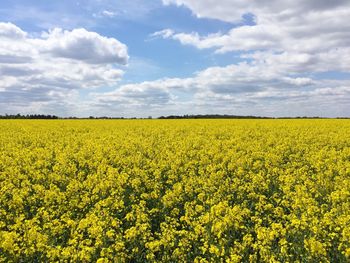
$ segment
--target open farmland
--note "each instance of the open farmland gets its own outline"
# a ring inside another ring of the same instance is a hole
[[[54,120],[50,121],[30,120],[2,120],[0,127],[0,262],[176,262],[350,262],[350,120]]]

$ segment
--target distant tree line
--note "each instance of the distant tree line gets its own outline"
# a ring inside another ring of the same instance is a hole
[[[208,114],[204,115],[176,115],[162,116],[157,119],[328,119],[328,117],[311,116],[311,117],[306,116],[286,117],[273,117],[257,116],[247,115],[249,116],[237,115],[217,114]],[[350,119],[350,117],[336,117],[333,119]]]
[[[223,114],[225,115],[217,114],[207,114],[205,115],[180,115],[182,116],[177,115],[163,116],[159,117],[159,119],[271,119],[271,117],[251,116],[230,115]]]
[[[124,117],[114,117],[100,116],[102,117],[89,116],[89,119],[124,119]]]
[[[4,115],[0,115],[0,119],[59,119],[59,117],[54,115],[35,114],[31,114],[23,115],[19,114],[13,115],[6,114]]]
[[[316,116],[312,117],[303,116],[291,117],[274,117],[254,116],[250,115],[246,116],[239,115],[215,114],[207,114],[203,115],[177,115],[161,116],[156,119],[314,119],[325,118]],[[112,117],[102,116],[98,117],[92,116],[80,118],[78,117],[64,117],[64,118],[53,115],[39,114],[29,114],[25,115],[17,114],[16,115],[12,114],[7,114],[3,115],[0,115],[0,119],[152,119],[152,116],[148,116],[147,118],[141,118],[133,117],[129,118],[123,117]],[[334,119],[349,119],[349,117],[338,117]]]

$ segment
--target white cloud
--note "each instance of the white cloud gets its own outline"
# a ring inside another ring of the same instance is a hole
[[[283,0],[285,1],[277,0],[223,0],[219,1],[205,0],[200,1],[194,0],[162,0],[165,5],[173,4],[185,6],[192,10],[193,13],[199,17],[204,17],[227,21],[228,22],[235,22],[241,20],[243,15],[251,13],[257,15],[266,14],[282,16],[284,18],[289,18],[294,21],[298,20],[297,16],[302,16],[310,12],[321,12],[336,8],[341,10],[345,7],[349,7],[350,5],[349,1],[345,0],[335,0],[331,1],[325,0],[311,0],[307,1],[301,0]]]
[[[248,114],[274,116],[302,116],[306,115],[313,116],[333,116],[350,114],[347,106],[350,101],[350,81],[320,80],[309,77],[292,76],[267,65],[242,62],[236,65],[231,65],[224,67],[212,67],[202,71],[189,78],[182,78],[161,79],[153,81],[124,85],[111,92],[96,94],[91,94],[94,101],[93,105],[98,108],[102,115],[117,111],[132,115],[141,115],[145,112],[160,115],[199,113],[226,113],[248,115]]]
[[[350,25],[347,21],[350,16],[350,2],[342,0],[279,1],[255,0],[246,1],[238,0],[204,1],[186,0],[163,0],[164,4],[184,5],[191,9],[195,15],[235,23],[229,31],[202,35],[196,32],[178,32],[172,29],[166,29],[150,34],[151,38],[173,39],[184,45],[190,45],[200,49],[212,49],[217,55],[235,51],[242,61],[246,61],[224,67],[211,67],[201,71],[188,78],[167,78],[118,86],[116,85],[127,67],[120,69],[119,65],[125,65],[128,61],[127,47],[116,39],[102,36],[97,33],[80,28],[67,31],[59,28],[46,32],[39,36],[28,33],[11,23],[0,23],[0,105],[4,112],[14,111],[58,113],[66,110],[67,115],[109,115],[132,116],[209,113],[276,116],[315,115],[326,116],[349,115],[350,93],[350,81],[337,79],[330,80],[314,77],[319,73],[331,71],[337,73],[350,71]],[[141,1],[135,1],[124,7],[122,2],[116,6],[109,4],[90,9],[98,12],[98,17],[111,17],[118,13],[118,20],[129,16],[142,17],[155,7],[151,8]],[[151,79],[149,75],[140,77],[139,71],[147,72],[142,64],[130,78]],[[80,96],[81,89],[95,88],[87,97],[84,93],[84,102]],[[248,25],[242,16],[251,13],[254,23]],[[107,92],[98,92],[98,87],[109,87],[115,90]]]
[[[277,71],[288,73],[288,72],[299,73],[313,73],[318,72],[339,71],[346,72],[350,71],[350,48],[336,48],[328,51],[316,53],[294,52],[285,51],[278,53],[271,52],[267,51],[263,52],[255,52],[241,55],[242,58],[247,59],[251,59],[257,64],[263,64],[270,67],[275,67]]]
[[[69,104],[69,99],[81,89],[86,88],[94,88],[117,85],[124,72],[116,66],[126,64],[128,57],[126,46],[115,39],[104,37],[94,32],[90,32],[84,29],[76,29],[69,31],[58,29],[43,33],[40,37],[32,37],[15,25],[10,23],[0,23],[0,85],[2,89],[1,98],[2,109],[7,111],[10,106],[14,109],[17,105],[27,105],[30,109],[31,105],[47,107],[49,103]]]
[[[122,11],[103,10],[102,11],[95,13],[92,14],[92,17],[97,18],[117,18],[117,17],[121,18],[124,14],[124,12]]]
[[[112,11],[107,10],[103,10],[102,12],[102,16],[103,15],[107,17],[113,18],[113,17],[117,16],[117,13]]]
[[[60,57],[82,61],[89,63],[111,63],[126,64],[128,59],[127,47],[116,39],[104,37],[94,32],[90,32],[82,28],[69,31],[65,31],[57,28],[51,31],[46,32],[42,35],[43,39],[34,39],[33,42],[39,46],[39,50],[44,53],[48,52],[51,56]]]
[[[0,38],[17,39],[23,39],[25,38],[27,34],[19,28],[13,24],[11,23],[0,23]]]
[[[192,45],[199,49],[205,49],[212,48],[217,53],[238,52],[249,53],[250,58],[255,59],[257,63],[266,62],[284,70],[293,70],[298,72],[327,71],[341,70],[339,71],[350,71],[350,25],[348,21],[350,14],[350,2],[344,0],[328,1],[324,0],[298,1],[270,1],[252,0],[248,1],[232,0],[213,1],[209,0],[200,1],[190,0],[163,0],[163,4],[170,4],[183,5],[191,9],[194,14],[201,17],[213,18],[229,22],[235,22],[242,19],[244,14],[254,14],[255,25],[237,25],[225,33],[221,32],[202,36],[195,32],[186,33],[175,32],[170,29],[162,30],[152,35],[176,40],[185,45]],[[243,54],[244,59],[248,56]]]
[[[162,37],[163,38],[168,38],[172,37],[175,33],[173,30],[169,29],[165,29],[160,31],[155,32],[149,36],[153,37],[152,38]]]

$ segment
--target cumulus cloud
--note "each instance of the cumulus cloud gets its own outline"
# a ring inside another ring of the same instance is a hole
[[[25,38],[27,34],[19,28],[13,24],[11,23],[0,23],[0,36],[1,38],[12,39],[21,39]]]
[[[225,33],[220,32],[207,35],[200,35],[195,32],[175,32],[169,28],[152,34],[155,36],[177,40],[182,44],[194,46],[200,49],[214,49],[216,53],[239,52],[247,53],[258,62],[274,63],[277,68],[282,63],[285,70],[308,71],[326,71],[333,70],[350,71],[350,25],[347,21],[350,16],[350,2],[345,0],[329,1],[321,1],[317,0],[305,1],[300,0],[292,1],[263,1],[253,0],[247,1],[233,0],[224,0],[219,3],[209,0],[200,1],[188,0],[163,0],[163,4],[170,4],[183,5],[191,9],[193,13],[200,17],[214,18],[228,22],[236,22],[243,19],[244,14],[253,14],[255,24],[251,25],[240,24],[232,27],[232,29]],[[252,55],[255,51],[259,55]],[[244,53],[243,57],[247,58]]]
[[[90,95],[94,98],[94,105],[103,108],[105,113],[119,111],[134,114],[138,112],[155,112],[159,114],[218,113],[246,114],[276,116],[276,111],[280,115],[291,116],[302,115],[325,116],[324,111],[330,116],[344,115],[350,99],[350,81],[320,80],[309,77],[293,76],[280,71],[275,68],[261,64],[243,62],[236,65],[231,65],[224,67],[212,67],[197,73],[191,78],[169,78],[132,84],[124,85],[111,92]],[[130,107],[137,110],[130,112]]]
[[[82,61],[89,63],[93,63],[97,64],[102,63],[111,63],[126,64],[128,59],[127,50],[126,46],[114,38],[110,38],[104,37],[94,32],[90,32],[82,28],[70,31],[66,31],[57,28],[47,33],[42,34],[43,39],[39,39],[34,40],[34,43],[38,44],[40,52],[47,53],[53,56],[60,57]]]
[[[329,1],[325,0],[296,1],[262,0],[223,0],[219,2],[210,0],[197,1],[193,0],[163,0],[164,4],[182,5],[188,7],[196,16],[222,20],[232,24],[232,28],[226,32],[214,32],[204,35],[194,32],[179,32],[170,28],[161,30],[150,35],[151,39],[171,39],[201,49],[212,49],[217,56],[231,52],[240,57],[239,63],[220,67],[210,67],[186,78],[164,78],[155,80],[116,86],[124,72],[119,65],[125,65],[128,61],[127,47],[116,39],[102,36],[97,33],[81,29],[65,30],[57,28],[43,33],[39,36],[34,36],[11,23],[0,23],[0,106],[6,111],[10,106],[15,112],[22,108],[28,112],[43,109],[47,112],[65,109],[73,115],[86,114],[115,116],[117,111],[121,116],[148,115],[222,113],[262,115],[272,116],[281,115],[290,116],[301,115],[340,116],[349,115],[350,93],[350,81],[336,76],[341,72],[349,73],[350,69],[350,25],[347,21],[350,16],[350,2],[346,0]],[[82,101],[79,97],[79,90],[95,88]],[[98,15],[108,17],[113,17],[110,6]],[[98,92],[97,87],[113,87],[114,91]],[[331,79],[316,76],[327,72],[336,75]],[[247,14],[254,19],[248,23],[244,20]],[[138,4],[133,3],[135,10],[139,8]]]
[[[201,49],[212,49],[215,54],[225,54],[229,52],[235,52],[244,62],[223,67],[212,67],[197,73],[194,77],[186,79],[186,85],[177,79],[178,87],[185,89],[192,87],[191,99],[184,106],[180,101],[174,102],[190,109],[200,109],[199,112],[204,112],[209,109],[214,109],[208,112],[233,112],[237,114],[258,114],[272,116],[280,115],[291,116],[301,115],[338,116],[345,116],[350,114],[348,106],[350,102],[350,80],[328,79],[314,76],[319,73],[336,72],[350,72],[350,24],[346,22],[350,16],[350,2],[342,0],[330,1],[322,0],[270,1],[252,0],[248,1],[232,0],[221,0],[220,3],[209,0],[198,1],[192,0],[162,0],[165,5],[173,4],[189,8],[196,16],[221,20],[232,24],[232,28],[227,32],[215,32],[205,35],[201,35],[196,32],[177,32],[170,28],[153,33],[150,37],[175,40],[184,45],[189,45]],[[253,18],[253,23],[246,24],[243,17],[248,14]],[[165,89],[172,94],[175,89]]]
[[[309,12],[321,12],[336,8],[342,9],[350,6],[349,0],[336,0],[332,1],[324,0],[311,0],[307,1],[299,0],[290,1],[270,0],[251,0],[247,1],[237,0],[221,0],[220,2],[209,0],[195,1],[197,0],[163,0],[164,5],[174,4],[179,6],[183,5],[191,9],[193,13],[199,17],[204,17],[227,21],[230,22],[235,22],[242,19],[243,15],[251,13],[256,15],[265,14],[278,14],[285,17],[289,17],[296,21],[295,16],[302,16]]]
[[[119,106],[123,105],[127,107],[134,106],[148,106],[152,107],[167,104],[171,99],[171,94],[165,89],[157,85],[147,85],[147,83],[143,83],[139,84],[126,85],[121,87],[116,91],[103,94],[95,94],[99,102],[106,104],[112,103],[113,104],[118,103],[118,107]]]
[[[65,103],[72,97],[72,91],[75,95],[82,88],[95,88],[115,85],[123,75],[123,70],[117,66],[127,64],[128,58],[127,47],[116,39],[102,36],[94,32],[90,32],[84,29],[75,29],[71,31],[56,29],[42,33],[41,37],[33,37],[12,23],[0,23],[0,69],[1,103],[6,111],[10,107],[14,108],[16,104],[21,105],[44,105],[50,101],[57,103]]]

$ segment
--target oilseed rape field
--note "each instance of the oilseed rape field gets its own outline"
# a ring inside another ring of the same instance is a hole
[[[293,262],[350,262],[350,120],[303,120],[294,120],[45,120],[1,120],[0,126],[0,262]]]

